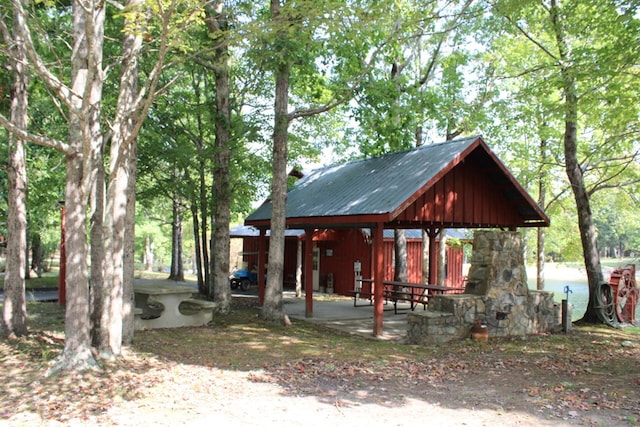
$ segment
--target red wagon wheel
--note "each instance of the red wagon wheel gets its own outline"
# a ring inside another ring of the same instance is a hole
[[[637,292],[635,288],[628,285],[629,281],[625,279],[623,282],[622,277],[620,281],[624,286],[619,286],[615,298],[615,307],[617,319],[621,322],[632,322],[634,315],[633,311],[637,302]]]

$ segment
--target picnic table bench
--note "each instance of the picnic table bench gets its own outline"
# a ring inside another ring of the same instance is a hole
[[[373,299],[374,295],[372,286],[373,280],[371,279],[360,279],[361,285],[358,289],[348,290],[347,293],[353,297],[354,303],[354,307],[359,307],[364,305],[358,305],[357,302],[358,299],[366,299],[370,302],[366,305],[370,306],[373,305]],[[368,284],[368,288],[364,288],[363,284]]]
[[[213,319],[213,311],[216,305],[214,302],[193,298],[196,292],[194,288],[187,286],[156,283],[134,284],[135,307],[134,312],[134,328],[139,329],[169,328],[187,326],[204,326]]]
[[[448,292],[457,292],[464,291],[464,288],[457,288],[428,284],[415,283],[392,281],[383,281],[385,299],[393,302],[394,306],[394,313],[398,314],[397,302],[402,301],[409,302],[411,311],[414,311],[419,304],[423,305],[424,311],[430,299],[436,294],[440,294]]]
[[[433,295],[448,292],[459,292],[464,291],[464,287],[450,287],[428,284],[392,281],[383,281],[384,288],[383,295],[386,305],[389,301],[393,302],[394,308],[394,313],[398,315],[398,310],[403,310],[403,308],[398,308],[397,303],[404,301],[410,304],[410,310],[414,311],[417,306],[422,304],[425,311],[429,300]],[[368,306],[373,305],[374,292],[373,289],[373,279],[361,279],[361,282],[368,284],[368,286],[362,286],[358,289],[348,291],[349,295],[353,296],[354,302],[354,307],[360,307],[364,305],[357,305],[358,299],[366,299],[369,301]]]

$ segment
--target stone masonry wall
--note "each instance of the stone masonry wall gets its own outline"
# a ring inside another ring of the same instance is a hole
[[[490,337],[511,336],[520,336],[551,331],[559,328],[560,308],[553,302],[553,292],[528,290],[521,235],[516,232],[490,231],[477,231],[474,236],[473,253],[465,293],[456,295],[437,295],[429,303],[427,311],[408,313],[408,342],[416,344],[438,343],[467,337],[476,319],[484,319],[488,327]]]

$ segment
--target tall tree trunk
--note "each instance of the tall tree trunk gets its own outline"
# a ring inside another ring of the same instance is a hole
[[[229,282],[230,235],[229,231],[231,200],[230,175],[230,160],[231,120],[229,100],[229,57],[227,39],[227,33],[228,27],[227,16],[223,11],[224,1],[218,0],[215,4],[213,9],[208,10],[207,22],[216,46],[214,58],[214,67],[216,94],[216,105],[214,167],[213,188],[214,212],[212,236],[213,240],[212,254],[213,298],[218,303],[217,310],[223,313],[229,312],[231,303],[231,294]]]
[[[268,271],[264,302],[261,312],[261,317],[266,320],[277,322],[282,321],[286,323],[287,319],[283,309],[283,281],[285,229],[286,215],[287,183],[287,173],[286,168],[289,119],[288,115],[289,83],[291,65],[287,56],[283,54],[275,71],[275,88],[273,146],[273,174],[271,187],[272,211],[269,244]],[[282,28],[279,0],[271,0],[270,4],[271,18],[276,28]],[[278,35],[286,40],[287,35],[280,34]],[[273,54],[280,55],[281,51]]]
[[[202,224],[200,228],[201,252],[202,262],[201,267],[203,274],[204,283],[208,294],[212,294],[213,290],[211,281],[210,260],[210,252],[211,248],[208,233],[208,212],[207,189],[205,174],[205,166],[204,162],[201,162],[200,177],[200,200],[199,204],[200,208],[200,216],[202,219]]]
[[[39,233],[33,233],[31,239],[31,270],[35,272],[37,277],[42,277],[44,260],[43,257],[43,251],[41,237]]]
[[[99,348],[102,346],[101,342],[102,336],[100,332],[102,321],[102,314],[105,309],[104,303],[105,299],[104,296],[105,288],[104,283],[105,249],[103,243],[105,203],[105,172],[102,158],[94,164],[97,166],[96,177],[96,181],[91,195],[90,232],[91,241],[96,243],[91,246],[90,255],[91,259],[90,284],[90,303],[92,330],[92,343],[94,347]]]
[[[122,43],[123,49],[119,91],[110,149],[105,221],[106,232],[104,238],[106,251],[105,277],[106,297],[102,320],[100,353],[102,357],[110,358],[120,356],[122,351],[124,324],[124,316],[132,316],[133,287],[128,289],[129,295],[124,295],[124,267],[126,234],[128,230],[126,224],[128,200],[128,189],[133,188],[130,184],[130,149],[135,153],[136,101],[138,94],[138,59],[142,43],[141,30],[142,0],[127,0],[126,7],[132,13],[125,16],[125,28],[130,29],[125,32]],[[133,324],[129,317],[129,327]]]
[[[130,144],[126,153],[126,163],[128,170],[129,179],[128,183],[125,225],[124,259],[123,266],[123,333],[122,340],[123,344],[128,345],[132,343],[134,332],[134,315],[133,310],[135,306],[133,287],[134,285],[135,263],[135,212],[136,198],[135,185],[137,173],[137,144]]]
[[[297,240],[296,261],[295,284],[295,294],[297,298],[302,297],[302,283],[303,249],[303,243],[302,239]]]
[[[144,254],[145,270],[147,271],[151,271],[153,266],[154,259],[153,250],[153,243],[150,236],[146,234],[145,239],[145,256]]]
[[[394,229],[394,236],[395,259],[394,266],[394,280],[401,282],[408,282],[408,276],[407,253],[406,231],[403,229]]]
[[[176,193],[173,202],[172,239],[171,262],[169,280],[178,281],[184,281],[184,270],[182,258],[183,242],[183,232],[182,209]]]
[[[87,193],[90,170],[88,170],[85,155],[91,156],[91,150],[84,136],[91,133],[87,115],[83,112],[92,99],[74,97],[69,120],[68,141],[70,152],[66,155],[67,167],[65,198],[65,249],[70,256],[66,256],[66,271],[67,301],[65,315],[65,346],[63,352],[49,372],[54,372],[62,369],[81,370],[98,366],[91,351],[89,299],[89,284],[87,260],[88,250],[86,222],[87,216],[88,197]],[[76,94],[87,95],[90,80],[96,72],[89,68],[95,65],[89,58],[87,34],[93,26],[86,21],[93,21],[95,10],[88,11],[79,3],[73,0],[72,4],[74,33],[73,37],[74,45],[72,60],[72,87]]]
[[[403,229],[394,229],[394,280],[400,282],[408,282],[407,251],[406,231]],[[401,91],[400,85],[396,81],[396,79],[400,73],[400,71],[403,67],[394,62],[390,78],[396,87],[398,98]],[[421,133],[416,129],[415,134],[414,132],[416,145],[422,144],[422,138]],[[400,121],[396,114],[394,114],[391,120],[397,127]],[[394,290],[397,292],[401,290],[396,286]],[[395,102],[399,101],[396,97]],[[393,107],[391,110],[394,111]]]
[[[599,322],[596,309],[597,305],[596,295],[598,294],[600,285],[603,281],[603,277],[597,245],[597,236],[590,205],[589,195],[584,183],[583,172],[578,161],[577,144],[578,110],[578,100],[576,82],[569,64],[572,63],[560,13],[559,6],[556,1],[552,0],[550,12],[562,65],[560,69],[564,99],[564,118],[565,122],[564,141],[565,169],[573,191],[576,204],[580,234],[583,250],[583,254],[589,286],[589,301],[585,314],[581,320],[587,322]]]
[[[100,111],[102,87],[102,81],[99,75],[91,81],[92,117],[91,126],[92,146],[96,147],[91,152],[91,168],[95,177],[90,196],[90,238],[93,243],[90,248],[91,267],[89,283],[90,297],[89,301],[92,333],[92,345],[99,349],[108,347],[108,338],[102,333],[105,327],[103,314],[108,308],[105,304],[108,299],[104,296],[107,292],[105,280],[106,253],[105,240],[105,197],[106,175],[104,160],[104,140],[101,134],[100,119]]]
[[[401,282],[408,282],[407,252],[406,230],[402,229],[394,229],[394,281]],[[401,286],[397,285],[393,287],[395,292],[402,292]]]
[[[202,243],[197,246],[198,274],[198,287],[201,294],[212,297],[214,292],[213,285],[211,280],[212,268],[210,261],[210,252],[212,249],[208,238],[209,202],[207,196],[209,189],[206,178],[209,170],[208,159],[210,155],[205,151],[208,132],[204,127],[210,127],[210,123],[206,123],[199,108],[195,114],[194,120],[196,121],[198,132],[197,136],[194,140],[199,157],[198,164],[198,175],[199,179],[198,198],[194,197],[192,204],[192,214],[194,218],[194,228],[196,231],[196,240]],[[191,83],[195,99],[199,102],[207,102],[206,100],[200,101],[202,98],[201,79],[196,78],[196,73],[192,73]],[[212,21],[210,17],[206,17],[206,22],[210,32],[214,32],[217,30],[211,28]],[[207,2],[205,9],[207,16],[211,15]],[[198,219],[201,218],[201,225]]]
[[[31,278],[31,266],[29,262],[29,240],[26,236],[26,242],[27,242],[24,248],[25,255],[24,256],[24,265],[22,266],[24,270],[24,276],[27,280]],[[28,226],[26,230],[27,236],[28,234]]]
[[[195,261],[195,271],[197,278],[198,292],[203,295],[208,295],[208,288],[206,285],[204,278],[202,255],[202,251],[203,243],[200,238],[198,208],[196,203],[191,203],[191,209],[193,228],[193,233],[195,245],[195,251],[194,255]]]
[[[67,182],[65,200],[65,248],[68,254],[74,254],[66,257],[66,283],[65,338],[65,345],[62,355],[51,370],[53,372],[64,369],[75,370],[81,370],[98,366],[91,351],[89,311],[89,289],[88,270],[86,262],[88,251],[86,227],[86,199],[83,183],[83,162],[82,151],[78,150],[76,154],[67,156]],[[82,136],[78,132],[77,126],[70,126],[70,142],[81,140]],[[75,120],[71,120],[69,124],[74,124]]]
[[[621,238],[619,241],[618,250],[618,256],[621,260],[624,256],[624,243]]]
[[[536,282],[538,290],[544,290],[545,280],[545,227],[537,227],[537,255],[536,259],[537,275]],[[544,209],[545,205],[546,187],[546,179],[545,168],[547,153],[547,141],[545,137],[542,137],[540,143],[540,166],[538,172],[538,203],[540,207]]]
[[[429,250],[429,236],[426,230],[421,230],[422,244],[422,283],[428,283],[429,277],[429,259],[430,255]]]
[[[89,308],[92,332],[92,342],[97,348],[101,348],[103,343],[102,331],[105,327],[102,314],[105,308],[105,274],[104,270],[106,253],[104,245],[105,183],[104,154],[104,140],[101,127],[101,109],[103,80],[102,57],[104,34],[104,4],[103,7],[93,9],[91,14],[87,16],[86,27],[88,56],[87,63],[88,73],[83,102],[83,111],[79,113],[86,122],[85,126],[88,131],[84,136],[84,148],[87,161],[85,181],[90,183],[85,185],[89,192],[90,216],[90,234],[92,243],[90,247],[91,268],[89,282]]]
[[[127,229],[128,209],[135,209],[134,205],[129,204],[128,190],[134,188],[131,182],[131,162],[136,160],[132,158],[131,152],[135,153],[135,134],[136,121],[134,117],[138,92],[138,59],[142,42],[141,32],[142,2],[138,0],[128,0],[125,5],[131,13],[125,16],[125,28],[136,28],[125,32],[122,43],[122,71],[120,77],[120,88],[113,127],[109,160],[109,178],[108,182],[105,218],[105,244],[107,261],[105,265],[105,305],[102,315],[101,341],[100,352],[102,357],[110,358],[122,355],[123,335],[133,335],[133,277],[128,278],[127,294],[125,294],[125,248],[128,236],[132,231]],[[133,274],[133,268],[126,269]]]
[[[90,249],[91,267],[89,285],[90,297],[89,301],[93,332],[92,341],[95,347],[100,348],[105,347],[102,332],[105,327],[102,314],[106,308],[105,303],[105,263],[106,257],[104,221],[105,209],[105,189],[104,140],[101,128],[101,103],[103,82],[102,77],[101,61],[103,46],[104,9],[95,14],[94,25],[90,27],[96,35],[93,39],[92,49],[94,58],[99,63],[94,65],[98,69],[91,73],[90,90],[90,105],[89,114],[90,142],[85,141],[84,145],[91,145],[89,167],[92,175],[91,198],[89,203],[91,208],[90,229],[91,244]]]
[[[27,177],[25,147],[25,143],[13,134],[9,134],[8,143],[8,171],[7,253],[4,283],[4,296],[2,326],[2,333],[7,336],[24,336],[27,332],[27,317],[25,297],[25,276],[24,267],[27,263],[26,256],[27,243],[26,239],[27,221],[26,203],[27,189]],[[7,45],[12,46],[12,54],[15,58],[11,62],[14,80],[11,95],[11,122],[21,129],[27,129],[28,81],[26,69],[26,55],[23,49],[23,42],[20,38],[20,32],[16,30],[14,34],[15,40],[5,40]],[[17,25],[18,17],[14,16],[14,25]],[[14,9],[14,14],[20,13]]]

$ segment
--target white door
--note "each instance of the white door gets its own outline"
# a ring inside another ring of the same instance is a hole
[[[320,281],[320,273],[319,275],[320,267],[320,249],[314,245],[313,252],[313,268],[312,270],[313,288],[314,291],[319,291]]]

